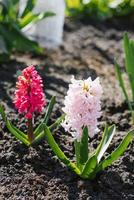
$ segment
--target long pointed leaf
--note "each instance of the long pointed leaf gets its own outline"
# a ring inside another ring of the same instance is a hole
[[[127,102],[129,102],[129,98],[124,84],[124,79],[123,81],[122,75],[119,64],[118,65],[117,61],[115,61],[115,66],[116,74],[120,84],[120,88],[121,87]]]
[[[4,122],[6,122],[6,117],[7,119],[6,114],[4,110],[4,106],[0,104],[0,113]]]
[[[70,161],[65,155],[59,147],[51,133],[49,128],[44,124],[44,131],[46,138],[47,141],[49,145],[58,158],[67,166],[74,172],[78,175],[80,175],[80,171],[75,164]]]
[[[104,142],[104,138],[105,138],[108,131],[108,126],[109,125],[105,124],[105,128],[103,133],[102,138],[99,145],[96,150],[96,153],[95,153],[98,158],[98,155],[102,147]]]
[[[123,92],[128,105],[130,111],[131,111],[133,121],[134,123],[134,112],[129,98],[124,84],[124,79],[123,81],[122,75],[119,64],[115,61],[115,66],[116,74],[120,84],[120,88],[121,87]]]
[[[125,58],[125,62],[126,70],[128,74],[130,84],[133,97],[133,102],[134,100],[134,52],[131,46],[131,39],[130,41],[126,32],[124,35],[124,42]]]
[[[37,145],[45,136],[45,134],[43,130],[42,132],[41,132],[36,136],[32,142],[32,145]]]
[[[99,146],[96,152],[96,154],[98,162],[99,163],[105,152],[109,146],[110,143],[115,133],[116,128],[115,125],[112,125],[112,126],[108,128],[106,127],[101,141]]]
[[[57,97],[53,96],[50,101],[49,106],[48,104],[48,109],[47,109],[45,117],[43,122],[46,124],[47,124],[51,114],[54,106],[56,102],[56,98]]]
[[[76,159],[77,167],[81,170],[82,170],[84,165],[88,159],[88,129],[86,126],[83,130],[83,132],[82,136],[81,141],[79,141],[75,140],[75,149]]]
[[[6,124],[7,122],[9,126],[13,128],[11,129],[14,129],[17,133],[18,131],[18,135],[19,134],[26,139],[28,139],[27,135],[21,131],[16,127],[13,125],[11,121],[7,119],[6,112],[5,114],[4,108],[1,104],[0,107],[0,111],[2,118]]]
[[[0,33],[5,40],[6,42],[7,47],[10,49],[15,49],[22,52],[23,51],[29,51],[33,52],[42,53],[43,51],[43,49],[39,47],[38,43],[29,39],[25,36],[22,33],[12,22],[12,24],[8,23],[0,23]]]
[[[85,178],[89,178],[89,179],[93,177],[95,173],[95,169],[97,165],[97,157],[94,155],[90,157],[86,163],[81,174],[81,177]]]
[[[4,110],[4,108],[1,104],[0,107],[0,111],[2,118],[6,124],[6,125],[8,129],[15,137],[21,141],[26,145],[29,146],[30,143],[29,142],[27,139],[27,135],[25,134],[14,126],[7,118],[6,114]]]
[[[33,24],[38,22],[39,21],[40,21],[45,18],[54,16],[55,14],[51,12],[40,13],[38,14],[34,14],[31,12],[29,12],[25,17],[19,20],[19,26],[21,29],[27,26],[28,25],[29,26]]]
[[[37,0],[28,0],[25,8],[22,14],[21,13],[21,17],[23,17],[27,14],[32,11],[36,4]]]
[[[65,118],[65,115],[64,114],[56,120],[53,124],[49,126],[49,128],[51,132],[59,127],[61,123]]]
[[[109,166],[121,156],[125,151],[132,140],[134,136],[134,130],[133,130],[129,132],[125,137],[117,148],[107,157],[100,163],[96,170],[97,172],[104,169]]]
[[[49,128],[51,132],[57,128],[58,128],[58,127],[61,123],[65,116],[64,114],[63,116],[62,116],[55,121],[57,122],[55,122],[50,126],[49,127]],[[37,134],[33,142],[33,144],[38,144],[45,136],[44,130],[40,132],[38,133],[40,134]],[[42,130],[44,127],[42,123],[42,125]]]
[[[77,168],[78,167],[81,171],[82,167],[80,163],[80,141],[79,143],[76,139],[74,142],[75,151],[76,161]]]
[[[52,112],[54,106],[56,101],[56,97],[54,96],[53,96],[50,101],[46,112],[45,116],[43,120],[38,126],[35,130],[34,133],[35,137],[40,133],[42,132],[44,128],[43,127],[43,123],[47,124],[48,121]]]
[[[5,42],[3,37],[0,35],[0,55],[3,54],[8,54],[8,50]]]
[[[85,164],[88,159],[88,152],[89,154],[88,149],[88,129],[89,128],[85,127],[84,126],[83,133],[81,140],[81,147],[80,152],[81,160],[81,164]]]
[[[28,146],[30,145],[29,141],[26,139],[15,130],[11,125],[9,120],[7,120],[6,125],[9,131],[18,139],[23,143]]]
[[[28,136],[16,127],[10,122],[12,121],[9,121],[11,126],[12,126],[13,129],[17,132],[23,137],[26,139],[28,139]]]

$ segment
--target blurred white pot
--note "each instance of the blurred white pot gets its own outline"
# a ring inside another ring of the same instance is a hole
[[[62,43],[63,31],[64,22],[65,14],[65,4],[64,0],[37,0],[37,3],[34,10],[35,13],[50,11],[55,13],[57,15],[50,17],[46,18],[35,24],[30,27],[26,27],[28,28],[22,31],[29,37],[39,42],[39,43],[42,47],[55,48],[61,44]],[[21,0],[20,8],[20,12],[22,12],[24,8],[27,1],[28,0]]]

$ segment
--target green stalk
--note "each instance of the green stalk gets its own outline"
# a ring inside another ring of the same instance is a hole
[[[33,128],[32,119],[28,119],[28,132],[27,130],[28,138],[29,142],[32,143],[33,139],[34,141]]]

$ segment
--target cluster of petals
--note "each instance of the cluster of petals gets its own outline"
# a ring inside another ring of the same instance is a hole
[[[94,81],[89,77],[88,79],[84,80],[77,80],[72,77],[67,94],[64,101],[64,106],[62,109],[66,115],[65,114],[65,119],[62,125],[66,131],[70,132],[72,134],[73,138],[78,140],[79,142],[80,140],[82,135],[82,131],[83,127],[87,126],[88,127],[89,137],[93,137],[94,135],[98,130],[97,126],[98,124],[98,120],[97,120],[101,115],[101,111],[100,113],[101,108],[100,101],[102,93],[102,88],[98,77]]]
[[[23,70],[21,76],[18,77],[18,81],[16,84],[16,88],[14,102],[16,108],[18,109],[19,113],[24,113],[26,118],[31,120],[34,112],[38,112],[41,113],[43,109],[43,108],[46,104],[46,101],[43,92],[43,86],[41,77],[39,75],[35,69],[35,67],[31,65]]]

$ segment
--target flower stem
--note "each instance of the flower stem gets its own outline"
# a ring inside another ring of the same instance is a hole
[[[27,135],[28,133],[28,139],[31,144],[34,138],[33,131],[33,126],[32,119],[28,119],[28,130]]]

